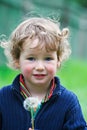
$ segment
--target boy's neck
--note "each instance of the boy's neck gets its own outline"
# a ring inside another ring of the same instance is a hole
[[[26,86],[32,97],[38,97],[38,98],[41,102],[43,98],[44,100],[44,98],[48,92],[50,88],[50,84],[49,84],[46,86],[37,86],[39,87],[35,86],[28,86],[30,85],[26,83]]]

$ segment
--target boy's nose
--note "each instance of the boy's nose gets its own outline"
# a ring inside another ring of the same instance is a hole
[[[35,69],[39,71],[43,71],[44,69],[44,65],[42,61],[38,61],[35,67]]]

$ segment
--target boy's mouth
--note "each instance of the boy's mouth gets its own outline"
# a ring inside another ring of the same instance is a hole
[[[33,76],[37,78],[43,78],[47,75],[45,74],[34,74]]]

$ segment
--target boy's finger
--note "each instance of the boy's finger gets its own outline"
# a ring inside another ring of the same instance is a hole
[[[28,130],[32,130],[30,127]]]

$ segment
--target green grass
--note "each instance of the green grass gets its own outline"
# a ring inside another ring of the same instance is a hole
[[[63,64],[61,68],[57,73],[57,74],[60,78],[62,85],[66,87],[68,89],[72,91],[77,95],[81,105],[84,116],[87,122],[87,98],[86,100],[87,96],[86,97],[87,93],[87,62],[74,60],[71,60]],[[0,87],[2,87],[6,85],[11,83],[14,78],[18,73],[16,70],[16,72],[6,67],[7,66],[4,66],[0,67]]]

